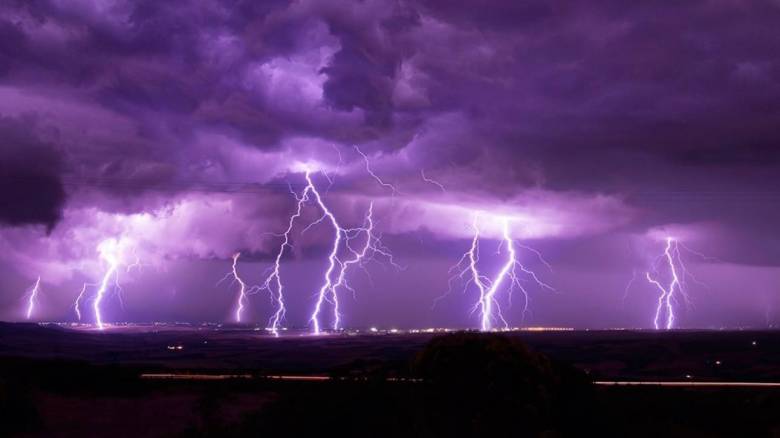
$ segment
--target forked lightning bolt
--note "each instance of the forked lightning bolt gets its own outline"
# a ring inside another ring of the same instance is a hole
[[[380,239],[373,232],[373,204],[370,205],[363,226],[355,228],[346,228],[341,226],[335,215],[328,206],[313,181],[311,171],[307,169],[305,173],[306,185],[300,195],[293,192],[297,202],[295,212],[290,216],[287,229],[280,235],[283,239],[269,273],[259,289],[270,292],[276,303],[277,309],[269,321],[270,330],[276,334],[285,316],[284,289],[280,274],[281,261],[287,248],[291,246],[290,238],[295,222],[302,214],[306,202],[313,201],[322,213],[319,218],[304,228],[303,232],[322,222],[328,222],[333,228],[333,240],[327,259],[328,263],[324,274],[322,283],[316,294],[316,300],[309,321],[315,334],[320,334],[322,330],[321,313],[326,302],[333,306],[333,314],[331,327],[335,330],[340,329],[342,316],[339,309],[339,289],[344,288],[354,292],[347,280],[346,274],[351,265],[360,265],[371,260],[377,254],[387,257],[394,266],[398,266],[393,260],[389,250],[383,246]],[[353,245],[356,239],[362,239],[362,245],[357,248]]]
[[[284,300],[284,289],[280,273],[281,261],[286,249],[291,246],[290,237],[296,219],[301,216],[303,207],[308,198],[309,189],[308,184],[300,198],[294,191],[290,190],[297,202],[295,213],[290,216],[287,229],[281,235],[283,239],[276,256],[272,268],[263,283],[259,290],[267,290],[276,304],[276,310],[270,318],[268,324],[269,328],[273,334],[278,336],[278,331],[284,319],[286,312],[286,308]]]
[[[472,284],[476,287],[479,293],[478,299],[473,307],[473,311],[480,310],[480,328],[484,331],[494,330],[496,325],[499,321],[505,329],[510,327],[504,316],[497,296],[501,290],[507,290],[509,295],[507,300],[511,300],[511,295],[514,290],[519,290],[523,296],[523,316],[528,311],[529,297],[528,292],[521,282],[521,274],[526,277],[542,288],[554,291],[552,287],[539,279],[535,273],[524,266],[518,259],[516,246],[527,249],[535,253],[545,266],[549,266],[541,257],[539,252],[526,247],[517,245],[511,236],[510,227],[510,218],[492,218],[500,223],[502,235],[501,247],[505,248],[506,258],[498,273],[491,279],[480,272],[479,266],[479,244],[481,237],[479,223],[480,215],[475,215],[472,226],[474,232],[470,247],[453,268],[458,271],[451,279],[468,277],[464,287],[464,292]]]
[[[29,320],[32,318],[34,312],[35,306],[37,303],[38,295],[40,291],[40,280],[41,282],[40,275],[36,281],[33,285],[29,290],[27,294],[27,302],[26,319]]]
[[[340,321],[339,304],[338,297],[333,287],[332,275],[336,269],[336,265],[341,263],[338,257],[338,252],[342,241],[343,230],[332,213],[325,204],[312,182],[310,173],[306,172],[307,187],[313,194],[316,202],[323,212],[323,216],[314,223],[318,223],[327,218],[334,228],[334,235],[332,247],[328,257],[328,266],[325,273],[323,283],[317,295],[316,304],[309,320],[312,325],[315,334],[320,334],[321,330],[319,315],[324,301],[328,298],[333,307],[333,328],[338,329]]]
[[[320,320],[320,315],[324,301],[328,301],[333,307],[332,329],[337,330],[341,327],[341,315],[339,309],[338,288],[344,287],[354,292],[347,282],[345,277],[348,269],[351,265],[360,264],[371,259],[376,253],[387,257],[394,266],[399,267],[394,262],[390,253],[381,243],[380,239],[373,234],[373,204],[370,205],[363,227],[345,228],[340,225],[332,212],[323,201],[322,197],[311,180],[311,174],[306,172],[307,187],[313,196],[315,202],[323,212],[323,216],[311,225],[315,224],[327,219],[334,228],[333,244],[328,257],[328,266],[324,275],[323,283],[318,291],[315,306],[310,319],[315,334],[321,333],[322,327]],[[362,237],[364,243],[360,250],[355,250],[351,244],[354,239]],[[342,242],[349,258],[343,260],[340,254]]]
[[[116,291],[121,303],[121,294],[122,290],[119,280],[119,269],[122,263],[122,242],[115,239],[107,239],[98,244],[97,251],[104,266],[104,273],[100,280],[97,284],[85,283],[75,301],[74,306],[74,310],[79,320],[81,320],[82,316],[80,307],[83,300],[84,300],[89,288],[97,287],[93,300],[92,306],[95,322],[98,328],[102,330],[104,326],[101,306],[106,295],[112,291]],[[130,266],[136,266],[135,262],[134,264]]]
[[[689,299],[685,285],[685,277],[692,277],[684,263],[680,251],[681,244],[672,237],[667,237],[663,255],[658,258],[651,271],[646,272],[646,280],[658,288],[659,293],[654,320],[654,327],[657,329],[661,328],[670,329],[675,326],[675,305],[679,302],[678,297],[688,303]],[[664,285],[657,277],[660,269],[659,263],[666,267],[668,278],[668,284]]]

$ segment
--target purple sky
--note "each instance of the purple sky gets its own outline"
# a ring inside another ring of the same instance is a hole
[[[106,238],[124,242],[123,264],[142,259],[143,267],[122,273],[124,309],[115,295],[105,300],[106,320],[230,320],[236,285],[215,283],[230,269],[231,254],[242,252],[238,268],[249,284],[259,283],[272,262],[296,202],[287,185],[299,192],[305,183],[302,168],[310,167],[326,201],[344,226],[360,226],[372,200],[377,231],[404,270],[374,262],[348,272],[355,294],[342,294],[345,326],[479,326],[479,316],[469,312],[478,290],[456,282],[453,293],[431,306],[448,288],[449,269],[470,248],[474,213],[482,212],[481,269],[491,277],[502,265],[500,217],[509,217],[515,242],[540,250],[553,269],[547,269],[530,250],[519,249],[520,260],[557,291],[528,286],[530,310],[523,319],[522,302],[502,301],[505,317],[513,324],[583,327],[651,327],[659,291],[643,278],[670,234],[694,251],[683,254],[689,270],[699,281],[689,281],[690,306],[679,306],[679,327],[766,326],[780,321],[780,60],[780,3],[774,1],[625,2],[493,1],[479,8],[466,1],[203,1],[183,2],[103,0],[45,1],[13,0],[0,3],[0,312],[2,320],[23,320],[28,287],[42,276],[36,319],[74,320],[72,305],[84,282],[97,283],[106,268],[97,248]],[[305,326],[324,271],[332,231],[324,223],[301,235],[304,226],[320,216],[311,202],[292,234],[294,249],[281,261],[289,308],[286,326]],[[267,295],[251,296],[246,319],[264,323],[274,309]],[[355,146],[365,153],[376,176],[398,188],[396,194],[372,178]]]

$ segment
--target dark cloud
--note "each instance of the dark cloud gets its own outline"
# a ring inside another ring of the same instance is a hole
[[[55,225],[64,207],[126,213],[158,211],[190,192],[198,192],[197,203],[249,181],[276,195],[272,208],[244,213],[241,225],[265,215],[275,227],[289,211],[285,182],[300,176],[299,160],[323,164],[337,177],[328,195],[340,212],[353,200],[390,196],[368,176],[355,144],[368,154],[376,174],[400,187],[409,212],[389,211],[404,219],[430,216],[431,210],[462,206],[520,211],[524,193],[540,193],[537,205],[557,213],[581,208],[588,222],[580,234],[558,230],[553,236],[575,239],[560,245],[572,254],[560,258],[569,270],[620,271],[627,267],[611,234],[644,236],[647,230],[673,224],[695,228],[703,223],[714,226],[708,250],[735,264],[778,266],[780,206],[777,202],[780,166],[780,5],[776,1],[756,2],[696,0],[682,3],[605,0],[585,4],[568,1],[443,1],[366,0],[355,2],[214,0],[170,3],[157,1],[10,1],[0,3],[0,127],[3,223]],[[415,257],[437,257],[457,251],[464,233],[443,233],[421,219],[421,228],[438,236],[431,249],[415,248]],[[412,248],[407,236],[421,231],[392,224],[401,248]],[[589,214],[604,199],[620,206]],[[219,255],[228,254],[243,235],[222,246]],[[421,171],[447,187],[445,191],[421,178]],[[608,254],[596,264],[587,261],[590,252]],[[575,229],[580,216],[572,213],[566,225]],[[60,175],[67,175],[67,204]],[[359,221],[363,207],[350,213]],[[544,250],[556,254],[555,241]]]
[[[776,125],[780,124],[780,38],[775,28],[780,12],[774,3],[694,2],[672,6],[658,1],[628,8],[623,2],[603,1],[585,7],[571,2],[493,2],[478,8],[467,2],[426,1],[421,3],[370,1],[349,5],[308,2],[199,2],[186,7],[151,1],[117,2],[100,10],[87,1],[67,8],[43,0],[31,8],[27,3],[6,3],[2,25],[2,70],[7,85],[27,89],[41,84],[125,116],[148,146],[89,149],[96,165],[82,167],[79,172],[121,167],[120,175],[148,172],[153,166],[173,174],[217,160],[211,148],[192,149],[198,131],[218,131],[258,149],[277,150],[291,137],[309,137],[344,145],[369,142],[368,150],[394,152],[414,144],[412,161],[435,167],[453,166],[479,178],[482,190],[507,191],[539,185],[555,189],[614,193],[681,190],[705,190],[726,180],[733,190],[756,191],[772,183],[771,173],[778,170]],[[674,205],[657,220],[681,220]],[[112,140],[117,146],[135,140],[118,134]],[[159,164],[145,163],[151,154]],[[715,211],[702,211],[702,215],[720,215]],[[134,162],[144,170],[134,173]]]
[[[66,198],[60,173],[62,161],[58,153],[53,146],[36,137],[34,133],[37,127],[35,120],[31,118],[19,120],[0,117],[0,223],[15,226],[34,224],[43,224],[50,231],[62,217],[62,211]]]
[[[362,48],[352,46],[349,41],[336,53],[331,64],[322,70],[329,77],[324,86],[324,94],[329,103],[336,109],[344,111],[352,111],[355,107],[367,111],[366,121],[371,125],[386,126],[391,123],[392,111],[391,97],[393,84],[392,79],[395,73],[395,65],[391,62],[387,62],[383,65],[370,57]]]

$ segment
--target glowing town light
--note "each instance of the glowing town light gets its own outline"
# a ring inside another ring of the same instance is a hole
[[[26,313],[26,319],[29,320],[31,319],[34,312],[35,306],[37,302],[39,291],[40,293],[40,282],[41,280],[39,276],[33,286],[29,289],[27,302],[28,302]]]

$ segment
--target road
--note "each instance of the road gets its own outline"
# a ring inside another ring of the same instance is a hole
[[[276,375],[256,376],[249,374],[196,374],[174,373],[146,373],[139,376],[145,380],[196,380],[201,381],[262,378],[274,380],[295,381],[326,381],[333,380],[331,376],[313,375]],[[707,387],[724,388],[728,387],[745,388],[780,388],[780,382],[746,382],[704,381],[595,381],[594,384],[601,386],[647,386],[670,387]],[[387,381],[396,381],[415,382],[419,379],[403,379],[391,378]]]

